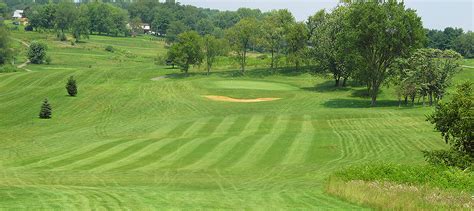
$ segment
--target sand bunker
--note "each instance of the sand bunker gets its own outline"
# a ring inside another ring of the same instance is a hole
[[[246,99],[238,99],[225,96],[220,96],[206,95],[208,96],[203,96],[205,97],[212,100],[218,101],[231,102],[248,103],[261,102],[272,101],[282,99],[280,98],[264,98]]]

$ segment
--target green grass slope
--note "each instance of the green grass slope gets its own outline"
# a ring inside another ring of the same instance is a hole
[[[30,208],[35,209],[146,209],[168,208],[269,209],[275,208],[326,209],[357,209],[361,207],[324,194],[325,182],[329,174],[345,166],[378,161],[410,164],[423,162],[421,150],[446,148],[441,138],[424,119],[433,108],[399,108],[389,88],[382,93],[378,107],[370,108],[368,99],[361,97],[362,86],[336,90],[332,88],[332,81],[313,77],[306,74],[295,74],[291,77],[284,74],[271,75],[259,74],[258,70],[250,71],[246,77],[232,77],[232,73],[222,72],[209,76],[193,75],[187,78],[173,77],[177,71],[154,65],[153,58],[165,51],[162,43],[145,38],[115,38],[92,36],[90,40],[75,46],[56,41],[52,37],[35,33],[14,32],[14,37],[23,40],[41,39],[48,43],[53,61],[51,65],[29,65],[30,72],[0,73],[0,209]],[[254,103],[217,102],[201,97],[205,95],[220,95],[238,98],[275,97],[283,99],[277,101]],[[53,118],[49,120],[37,119],[41,100],[48,98],[53,108]],[[79,97],[68,97],[64,88],[67,78],[72,75],[78,80]],[[465,69],[462,75],[473,80],[473,70]],[[118,51],[111,53],[104,50],[106,45],[113,45]],[[164,75],[171,77],[155,81],[149,79]]]

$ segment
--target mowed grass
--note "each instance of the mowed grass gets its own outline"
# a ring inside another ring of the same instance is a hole
[[[152,209],[164,208],[271,209],[277,208],[316,209],[355,209],[364,208],[324,194],[325,181],[332,172],[350,165],[383,161],[406,164],[423,164],[422,150],[447,148],[441,138],[425,120],[425,115],[431,112],[432,107],[399,108],[391,89],[383,89],[378,107],[369,108],[369,100],[360,96],[363,87],[333,89],[332,81],[303,74],[296,74],[290,77],[282,74],[254,78],[261,70],[252,70],[244,77],[234,77],[232,72],[221,71],[210,76],[196,74],[187,78],[175,77],[154,81],[149,79],[164,75],[174,76],[179,71],[153,65],[155,55],[165,52],[163,43],[145,38],[114,38],[94,36],[75,46],[56,41],[52,37],[36,33],[14,32],[16,38],[24,40],[40,39],[48,43],[53,61],[52,65],[28,65],[33,72],[0,73],[0,209],[26,208],[39,209]],[[257,103],[234,103],[210,101],[203,95],[220,95],[239,98],[277,97],[283,100]],[[41,120],[37,118],[41,101],[47,97],[53,106],[53,119]],[[64,85],[71,74],[78,80],[79,95],[74,98],[66,96]],[[463,80],[474,78],[473,70],[466,69],[462,71]],[[112,54],[103,50],[108,44],[120,50]]]

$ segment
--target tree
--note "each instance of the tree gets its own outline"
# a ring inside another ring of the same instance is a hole
[[[65,2],[60,2],[56,7],[56,9],[54,15],[54,21],[56,30],[60,30],[64,35],[64,31],[69,29],[73,24],[75,19],[77,18],[77,12],[74,4],[71,2],[63,1]]]
[[[289,61],[295,64],[295,68],[299,70],[300,64],[305,57],[305,51],[307,47],[308,36],[308,32],[306,27],[304,23],[295,23],[290,26],[290,27],[285,36],[287,44],[288,58]]]
[[[169,27],[169,26],[173,20],[173,18],[172,20],[173,14],[168,10],[162,9],[158,9],[160,10],[157,10],[152,21],[151,26],[152,30],[153,30],[160,34],[159,35],[163,36],[166,34]]]
[[[326,13],[325,10],[320,10],[311,16],[307,19],[306,23],[308,30],[308,35],[310,39],[314,36],[317,30],[323,23],[326,17]]]
[[[172,55],[173,59],[173,62],[179,66],[181,70],[185,72],[185,75],[188,75],[188,71],[191,65],[198,65],[202,63],[203,57],[203,53],[202,40],[198,33],[194,31],[189,31],[183,33],[178,36],[177,41],[170,49],[171,53],[168,55]]]
[[[178,39],[178,35],[185,32],[189,30],[185,24],[183,22],[179,21],[175,21],[171,23],[166,33],[166,41],[169,45],[170,44],[174,42]]]
[[[291,13],[287,10],[275,10],[265,17],[262,23],[262,32],[259,40],[258,41],[260,46],[264,48],[267,51],[271,53],[271,62],[270,66],[272,70],[277,66],[276,60],[281,52],[286,46],[285,38],[285,34],[293,23],[295,22],[295,19]]]
[[[461,55],[451,50],[447,50],[443,51],[438,49],[417,49],[408,60],[408,65],[412,72],[414,72],[414,76],[419,88],[421,96],[423,96],[423,104],[425,96],[428,96],[430,105],[443,98],[445,91],[450,84],[451,79],[459,69],[462,59]]]
[[[208,76],[217,56],[225,55],[227,48],[226,44],[224,39],[218,39],[211,35],[205,35],[203,39],[203,46],[204,52],[206,59],[207,70],[207,74]]]
[[[36,64],[42,64],[44,61],[46,57],[47,46],[43,43],[35,41],[32,41],[30,45],[27,54],[29,59],[31,63]]]
[[[259,27],[256,19],[250,18],[244,18],[232,27],[226,31],[226,37],[228,40],[231,48],[235,53],[238,61],[241,67],[241,73],[244,74],[245,72],[245,68],[247,60],[247,53],[250,48],[255,44],[259,33]]]
[[[6,4],[2,2],[0,2],[0,18],[6,18],[8,13],[8,8],[7,4]]]
[[[66,87],[65,87],[69,95],[73,97],[77,95],[77,88],[76,81],[73,76],[70,76],[70,77],[67,82]]]
[[[435,112],[428,116],[427,120],[434,124],[436,130],[440,131],[446,143],[451,145],[452,150],[456,151],[464,155],[468,155],[471,159],[474,158],[474,138],[473,134],[474,128],[474,110],[472,107],[474,98],[472,94],[472,83],[466,82],[458,87],[456,94],[452,98],[452,100],[446,103],[440,103],[436,108]]]
[[[122,9],[118,7],[112,6],[110,4],[109,8],[110,12],[110,16],[108,18],[111,20],[108,22],[112,24],[109,27],[109,33],[113,35],[113,36],[117,36],[121,34],[127,37],[128,33],[127,25],[128,21],[128,15],[127,11]]]
[[[367,3],[358,3],[350,4],[348,18],[350,33],[353,33],[355,40],[354,50],[356,50],[362,59],[358,73],[358,79],[366,84],[371,100],[371,105],[375,105],[379,90],[385,81],[390,76],[389,68],[396,58],[401,57],[405,57],[410,54],[413,50],[421,46],[424,40],[425,36],[420,17],[417,16],[415,11],[410,9],[405,9],[404,3],[398,3],[394,1],[389,1],[385,3],[380,3],[371,1]]]
[[[474,58],[474,32],[468,32],[466,33],[461,35],[455,40],[453,45],[455,50],[462,55],[467,58]]]
[[[138,17],[136,17],[131,19],[129,25],[130,23],[131,32],[132,36],[135,36],[139,34],[143,34],[142,22],[140,18]]]
[[[73,31],[71,31],[73,36],[76,40],[76,42],[80,41],[81,38],[85,38],[87,39],[89,38],[90,30],[90,20],[88,16],[88,13],[87,6],[83,5],[81,5],[78,10],[77,16],[73,23],[71,27]]]
[[[50,119],[52,114],[52,108],[48,101],[48,99],[45,99],[42,104],[41,109],[39,115],[40,118],[43,119]]]
[[[10,42],[10,38],[9,33],[5,26],[0,26],[0,65],[2,65],[6,63],[12,58],[13,52],[11,49]]]
[[[351,33],[347,23],[348,9],[347,7],[338,7],[331,14],[326,14],[319,12],[317,13],[319,21],[318,27],[314,31],[311,39],[313,56],[318,63],[321,69],[328,71],[332,74],[335,81],[335,85],[336,87],[341,85],[340,81],[343,79],[342,86],[345,86],[347,80],[353,73],[353,72],[357,67],[357,61],[361,59],[359,55],[354,49],[354,38]]]
[[[208,19],[202,19],[197,22],[197,29],[198,33],[202,36],[210,34],[212,34],[214,30],[214,25],[212,21]]]

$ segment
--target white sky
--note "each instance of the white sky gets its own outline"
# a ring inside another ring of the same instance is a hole
[[[442,29],[449,26],[462,28],[465,30],[469,30],[474,31],[474,0],[405,0],[405,4],[409,7],[418,11],[418,13],[422,18],[425,28]],[[188,4],[200,7],[217,9],[222,10],[236,10],[241,7],[258,8],[265,12],[274,9],[281,9],[286,8],[290,10],[298,20],[304,20],[311,15],[320,9],[325,9],[329,10],[335,6],[340,1],[336,0],[177,0],[182,4]]]

